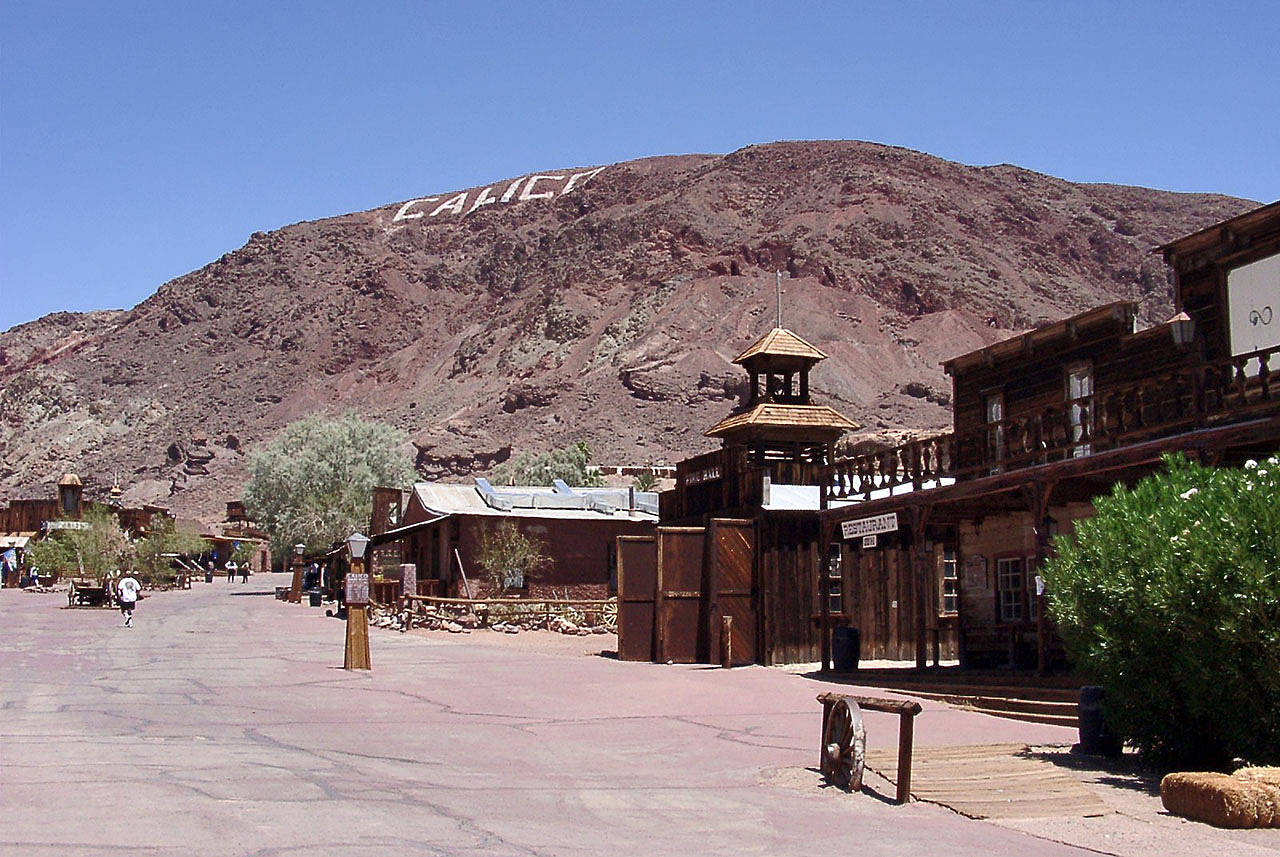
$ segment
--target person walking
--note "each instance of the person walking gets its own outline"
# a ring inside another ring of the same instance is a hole
[[[132,573],[127,573],[117,582],[117,589],[120,609],[124,619],[124,627],[132,627],[133,611],[140,594],[141,586]]]
[[[227,582],[233,582],[237,571],[237,565],[233,559],[229,559],[225,565]]]
[[[241,583],[247,583],[251,571],[251,563],[247,560],[240,565]]]

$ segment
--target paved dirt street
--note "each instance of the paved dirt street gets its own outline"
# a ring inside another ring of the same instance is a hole
[[[275,601],[270,589],[284,577],[261,574],[247,584],[197,583],[192,591],[159,593],[139,603],[134,629],[122,628],[119,612],[59,609],[66,596],[0,590],[5,630],[0,643],[0,855],[97,855],[470,855],[860,854],[1043,855],[1091,853],[1027,833],[970,820],[928,803],[897,807],[872,794],[850,795],[817,786],[816,762],[820,713],[813,696],[828,686],[781,670],[635,664],[569,651],[521,651],[517,637],[487,644],[488,632],[447,639],[372,630],[372,673],[342,671],[343,624],[316,610]],[[1057,745],[1074,739],[1072,730],[1015,723],[926,703],[916,727],[917,745],[1020,741]],[[872,746],[895,746],[896,717],[867,714]],[[886,796],[892,789],[872,776],[870,785]]]

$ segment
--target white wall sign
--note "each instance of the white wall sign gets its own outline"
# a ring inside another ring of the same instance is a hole
[[[83,521],[61,520],[44,521],[44,528],[47,531],[62,530],[91,530],[91,524]]]
[[[412,199],[402,204],[392,219],[392,224],[435,218],[443,214],[465,216],[484,206],[549,199],[566,194],[583,185],[607,167],[601,167],[586,171],[557,174],[536,174],[511,181],[497,196],[498,186],[492,186],[438,196]]]
[[[871,549],[877,547],[877,535],[872,534],[863,536],[861,542],[861,547],[864,549]]]
[[[1274,255],[1229,271],[1227,278],[1227,293],[1229,312],[1230,353],[1234,356],[1280,345],[1280,255]]]
[[[841,527],[843,540],[850,540],[862,536],[880,533],[895,532],[898,528],[897,512],[842,522]]]

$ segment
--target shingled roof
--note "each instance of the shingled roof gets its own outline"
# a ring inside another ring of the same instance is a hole
[[[755,357],[762,356],[774,356],[796,358],[817,361],[826,359],[827,355],[788,329],[777,327],[768,332],[732,361],[736,364],[742,364]]]
[[[826,428],[840,431],[857,430],[860,426],[828,406],[767,403],[761,403],[747,411],[729,416],[705,432],[707,437],[717,437],[744,427],[779,427]]]

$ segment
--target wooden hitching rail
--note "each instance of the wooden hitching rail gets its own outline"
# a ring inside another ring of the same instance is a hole
[[[862,709],[898,714],[900,718],[896,802],[903,805],[910,801],[910,790],[913,736],[913,719],[922,709],[919,703],[914,701],[824,692],[815,697],[823,706],[822,731],[820,741],[824,741],[831,710],[840,699],[852,700]]]

